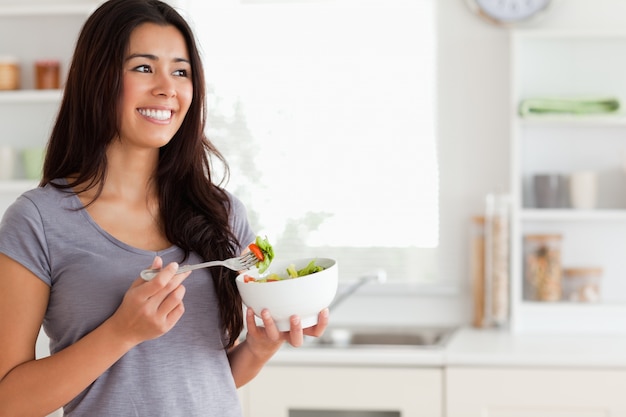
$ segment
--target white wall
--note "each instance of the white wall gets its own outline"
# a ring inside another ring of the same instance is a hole
[[[484,196],[490,192],[507,192],[509,188],[508,157],[509,153],[508,138],[508,95],[509,91],[508,32],[487,23],[472,14],[463,0],[439,0],[438,5],[438,31],[439,47],[438,72],[439,80],[438,131],[440,164],[441,222],[441,235],[440,268],[442,278],[465,284],[469,281],[468,272],[469,218],[484,211]]]

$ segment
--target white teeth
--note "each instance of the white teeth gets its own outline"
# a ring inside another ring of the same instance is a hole
[[[147,117],[158,120],[162,121],[170,119],[172,114],[171,110],[166,110],[144,109],[138,109],[139,113]]]

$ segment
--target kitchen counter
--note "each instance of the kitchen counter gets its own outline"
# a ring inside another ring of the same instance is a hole
[[[314,348],[310,347],[296,348],[286,346],[275,355],[269,364],[278,365],[355,365],[434,367],[459,366],[487,366],[542,367],[609,368],[626,368],[626,335],[576,335],[514,334],[505,330],[462,328],[456,331],[444,348],[371,348],[367,347],[351,348]]]
[[[552,335],[546,334],[514,334],[506,331],[470,329],[466,328],[457,332],[445,350],[445,364],[449,366],[529,366],[552,367],[622,367],[626,368],[626,335],[611,335],[565,334]]]
[[[314,348],[310,347],[296,348],[285,346],[271,359],[270,364],[277,365],[338,365],[404,367],[408,366],[423,367],[442,367],[445,363],[445,349],[399,348],[370,348],[366,347],[352,348]]]

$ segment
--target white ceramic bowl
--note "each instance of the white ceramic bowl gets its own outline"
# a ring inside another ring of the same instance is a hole
[[[261,277],[256,269],[251,270],[241,274],[236,278],[236,283],[245,305],[253,309],[256,314],[267,308],[280,331],[287,331],[290,327],[289,319],[293,315],[299,315],[303,329],[317,324],[318,315],[321,310],[329,306],[336,294],[338,285],[338,268],[335,260],[327,258],[305,258],[289,261],[274,260],[263,276],[273,272],[286,276],[286,267],[293,263],[298,270],[304,268],[311,260],[315,259],[315,264],[326,268],[322,271],[301,277],[271,282],[244,282],[244,274],[257,278]]]

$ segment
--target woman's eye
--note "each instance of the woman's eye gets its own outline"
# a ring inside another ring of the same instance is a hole
[[[173,72],[173,75],[183,77],[188,77],[188,71],[185,69],[181,69]]]
[[[135,67],[134,71],[143,73],[147,73],[151,72],[151,70],[150,66],[146,65],[141,65],[136,67]]]

